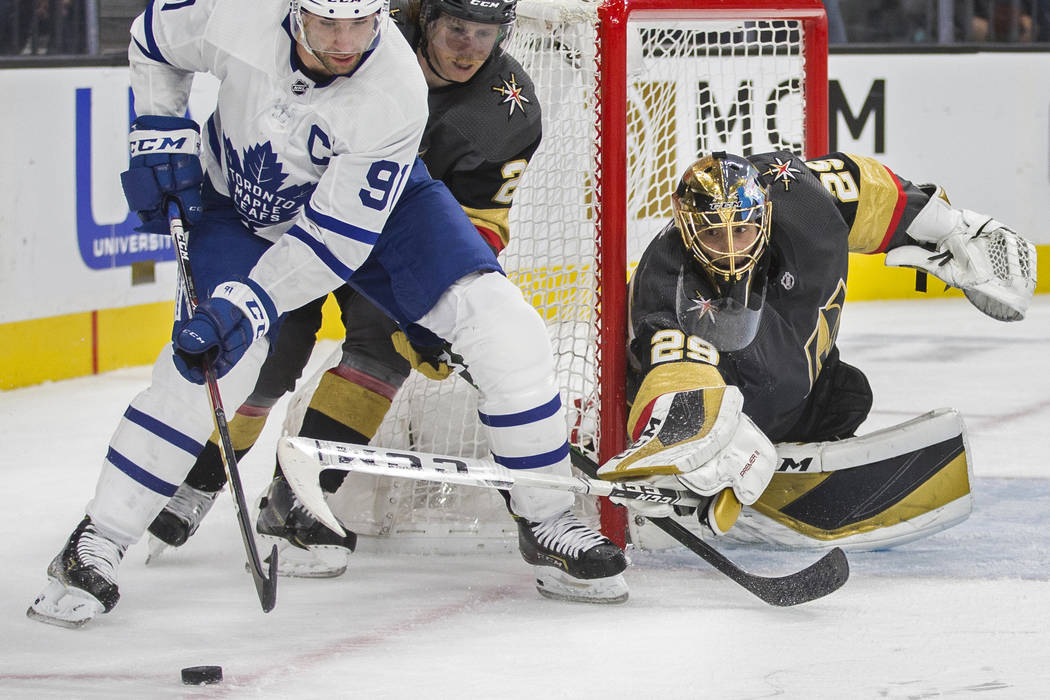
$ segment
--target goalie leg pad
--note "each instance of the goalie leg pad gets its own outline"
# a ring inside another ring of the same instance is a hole
[[[729,538],[799,549],[840,547],[855,550],[885,549],[927,536],[965,520],[972,509],[972,465],[967,455],[965,428],[959,415],[951,409],[939,409],[904,423],[860,437],[835,442],[804,444],[779,444],[780,468],[761,498],[743,513]]]

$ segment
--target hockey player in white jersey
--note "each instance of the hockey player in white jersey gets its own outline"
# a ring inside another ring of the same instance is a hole
[[[503,274],[494,256],[444,185],[431,179],[416,154],[427,117],[427,88],[413,52],[383,14],[383,0],[291,0],[225,0],[198,0],[186,3],[150,4],[133,24],[129,56],[137,117],[130,136],[131,163],[122,180],[130,207],[139,213],[146,231],[167,232],[166,202],[176,200],[189,227],[189,264],[203,301],[191,316],[177,303],[172,339],[155,362],[151,386],[134,398],[112,437],[95,492],[84,517],[48,568],[48,585],[26,612],[32,618],[67,627],[79,626],[118,603],[117,568],[127,547],[136,542],[182,481],[214,428],[202,367],[211,360],[225,404],[239,406],[249,394],[283,314],[349,281],[425,346],[447,341],[463,359],[479,389],[479,414],[489,429],[493,458],[506,466],[570,474],[564,412],[554,378],[552,354],[543,322]],[[624,552],[571,515],[572,494],[515,488],[510,505],[519,519],[525,559],[535,565],[539,587],[549,596],[605,602],[626,600]],[[199,138],[197,125],[184,117],[192,75],[208,71],[220,79],[216,109]]]

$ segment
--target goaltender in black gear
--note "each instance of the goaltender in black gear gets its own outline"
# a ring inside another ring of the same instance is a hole
[[[631,281],[628,385],[630,449],[603,465],[600,474],[605,479],[648,478],[687,487],[711,498],[699,517],[716,535],[728,532],[745,506],[761,498],[779,462],[773,443],[841,441],[853,437],[872,407],[872,392],[863,372],[842,360],[836,342],[846,294],[849,253],[886,254],[886,265],[912,267],[962,289],[975,307],[1001,321],[1022,319],[1035,288],[1035,249],[1029,242],[991,217],[951,207],[941,187],[912,184],[873,159],[837,152],[807,162],[785,151],[744,158],[719,152],[697,160],[686,169],[672,197],[674,218],[648,246]],[[666,515],[666,507],[647,514]]]

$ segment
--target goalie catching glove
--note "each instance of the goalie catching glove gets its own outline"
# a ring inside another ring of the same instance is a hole
[[[985,314],[1002,321],[1018,321],[1024,318],[1036,286],[1036,249],[1030,242],[991,217],[968,210],[957,210],[951,207],[940,187],[906,230],[907,234],[918,242],[935,245],[935,252],[918,245],[900,247],[887,252],[886,266],[912,267],[936,276],[947,284],[962,290],[969,301]]]
[[[764,434],[742,411],[743,398],[736,386],[723,386],[664,393],[651,402],[631,424],[643,428],[633,444],[626,450],[604,464],[597,475],[604,480],[645,479],[659,487],[689,490],[710,499],[699,516],[717,535],[724,534],[735,522],[742,506],[754,503],[765,490],[777,465],[775,448]],[[648,517],[666,517],[672,515],[672,507],[633,500],[623,504]]]

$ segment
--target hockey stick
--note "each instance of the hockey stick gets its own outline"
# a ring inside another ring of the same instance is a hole
[[[515,485],[567,491],[576,493],[695,507],[701,503],[701,498],[690,492],[655,487],[645,482],[611,482],[588,478],[508,469],[489,459],[443,456],[404,450],[391,450],[303,437],[282,437],[278,443],[278,457],[285,476],[303,505],[328,527],[342,536],[345,532],[325,501],[319,482],[320,472],[329,469],[358,472],[381,476],[436,481],[507,490]]]
[[[401,450],[390,450],[302,437],[282,437],[278,444],[278,457],[286,478],[302,504],[329,528],[342,536],[346,533],[327,505],[319,483],[319,473],[328,469],[366,473],[380,476],[429,480],[506,490],[515,485],[570,491],[575,493],[614,497],[673,505],[698,506],[703,499],[691,492],[655,487],[646,482],[612,482],[594,479],[597,467],[589,458],[573,450],[571,454],[574,465],[589,476],[579,477],[531,473],[527,470],[509,470],[488,459],[452,457]],[[793,606],[825,596],[843,585],[849,576],[848,561],[841,549],[835,548],[806,569],[783,577],[763,577],[745,572],[672,518],[649,518],[652,522],[717,569],[767,603],[778,606]]]
[[[647,517],[649,521],[734,581],[767,603],[777,606],[793,606],[820,598],[840,588],[849,577],[849,564],[844,552],[837,546],[808,567],[795,573],[779,577],[764,577],[746,572],[714,548],[685,527],[670,517]],[[570,451],[571,461],[575,467],[592,478],[597,475],[598,464],[573,447]]]
[[[268,575],[264,573],[251,526],[236,458],[211,358],[206,357],[202,360],[209,399],[219,439],[219,450],[234,500],[239,527],[259,599],[264,612],[269,612],[274,608],[276,601],[278,554],[276,544],[270,554]],[[169,230],[176,248],[179,278],[183,287],[189,312],[193,313],[199,302],[196,288],[189,265],[187,239],[178,202],[170,198],[167,203]]]

